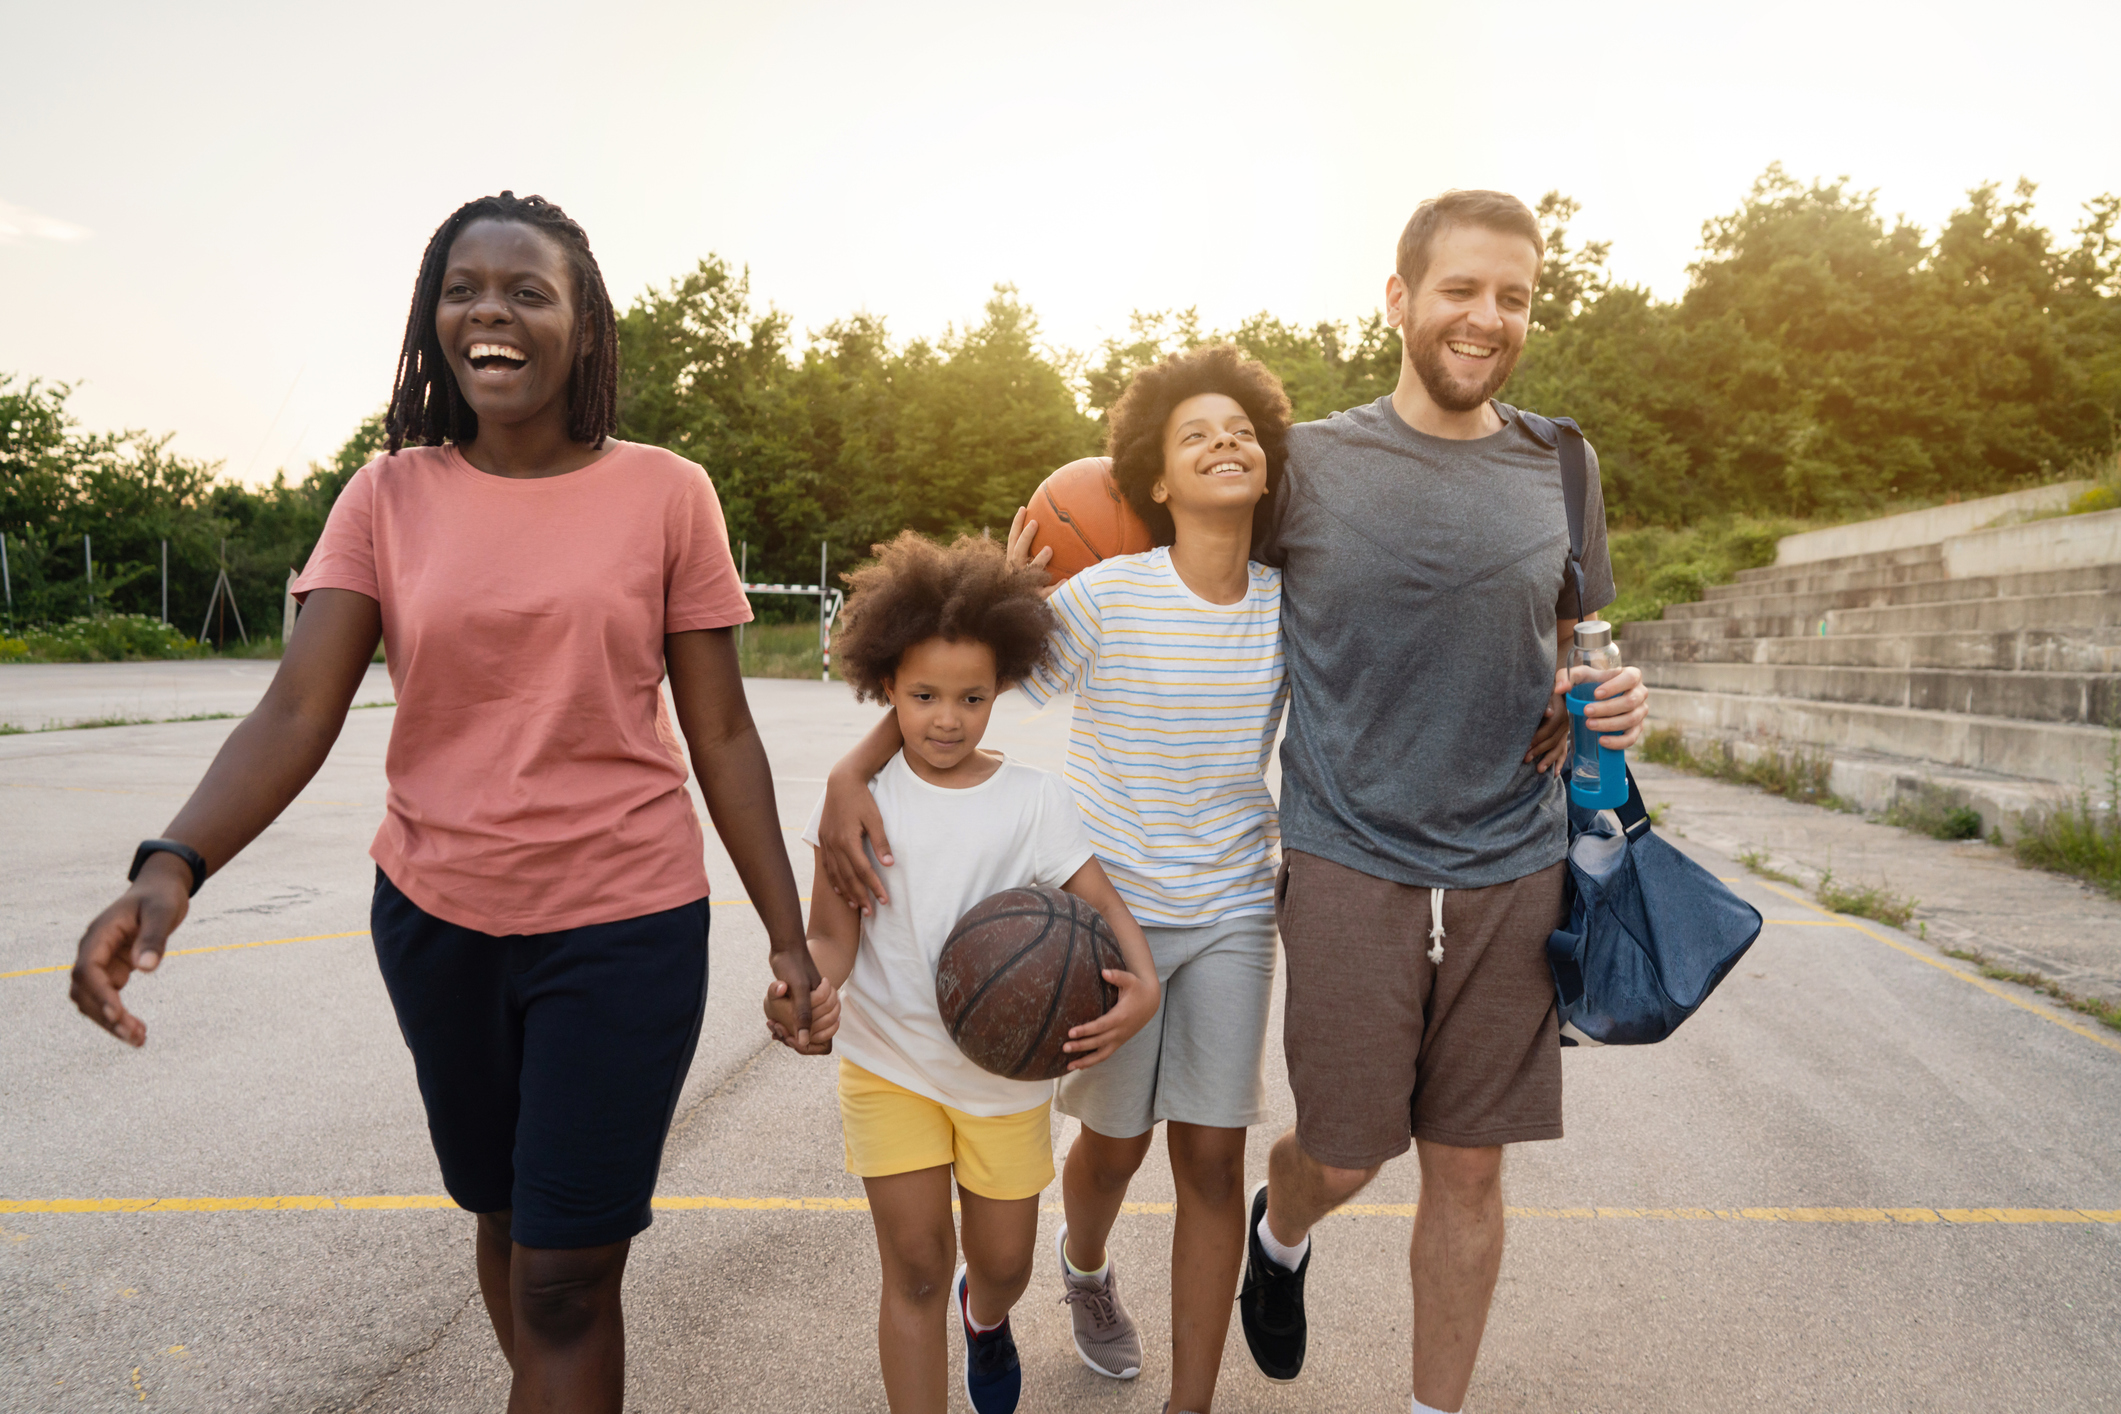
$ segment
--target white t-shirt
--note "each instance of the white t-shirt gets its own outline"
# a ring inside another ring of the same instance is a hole
[[[1264,778],[1286,697],[1280,617],[1281,571],[1252,562],[1246,595],[1235,604],[1215,605],[1192,594],[1171,564],[1168,547],[1104,560],[1067,579],[1049,600],[1058,620],[1047,661],[1018,686],[1036,704],[1075,693],[1067,769],[1099,858],[1138,923],[1193,928],[1235,916],[1272,914],[1279,822]]]
[[[958,920],[978,902],[1007,889],[1031,885],[1059,887],[1093,856],[1075,797],[1062,777],[1006,759],[982,784],[964,789],[942,789],[923,780],[906,764],[902,751],[869,783],[897,863],[879,870],[892,900],[863,921],[855,965],[842,991],[842,1014],[834,1048],[855,1064],[941,1104],[978,1116],[1003,1116],[1035,1108],[1052,1096],[1052,1081],[1014,1081],[985,1071],[966,1058],[950,1038],[937,1007],[935,980],[939,953]],[[806,827],[803,839],[816,848],[823,807],[822,796]]]

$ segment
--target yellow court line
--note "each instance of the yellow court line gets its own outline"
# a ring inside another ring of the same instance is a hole
[[[1815,912],[1828,915],[1835,925],[1850,928],[1929,966],[1933,967],[2060,1027],[2117,1053],[2121,1053],[2121,1040],[2111,1039],[2062,1017],[1985,979],[1884,935],[1862,923],[1831,912],[1784,888],[1762,881],[1755,881],[1759,886]]]
[[[1505,1210],[1509,1218],[1540,1221],[1591,1220],[1770,1222],[1825,1224],[1975,1225],[2121,1225],[2121,1209],[1861,1207],[1636,1208],[1601,1206],[1555,1207],[1512,1206]],[[315,1211],[433,1211],[457,1207],[447,1195],[305,1195],[116,1199],[0,1199],[0,1214],[37,1215]],[[855,1213],[869,1211],[866,1198],[672,1195],[653,1198],[653,1208],[662,1211]],[[1353,1218],[1412,1218],[1418,1209],[1415,1204],[1350,1204],[1334,1210],[1334,1216]],[[1139,1215],[1170,1215],[1175,1205],[1167,1202],[1128,1202],[1122,1211]],[[1047,1203],[1041,1211],[1062,1213],[1061,1204]]]
[[[171,950],[165,956],[174,957],[237,950],[245,950],[312,941],[340,939],[368,935],[369,929],[352,931]],[[0,973],[0,980],[71,971],[73,964],[67,963]],[[751,901],[747,898],[709,900],[712,907],[748,905]],[[809,903],[809,896],[799,896],[799,902]]]
[[[11,789],[49,790],[76,793],[118,794],[164,798],[178,798],[184,795],[182,790],[142,791],[114,788],[98,788],[63,786],[44,783],[0,782],[0,786]],[[299,796],[290,804],[314,804],[361,807],[380,806],[380,801],[349,801]]]
[[[224,951],[244,950],[304,942],[366,936],[369,930],[353,930],[345,932],[199,947],[171,950],[165,955],[169,957],[185,956]],[[71,971],[73,964],[69,963],[0,973],[0,980],[12,978]]]

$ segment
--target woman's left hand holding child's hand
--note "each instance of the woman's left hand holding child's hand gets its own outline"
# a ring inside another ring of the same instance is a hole
[[[1074,1057],[1067,1070],[1083,1070],[1106,1059],[1144,1027],[1155,1015],[1161,1000],[1160,984],[1154,976],[1141,977],[1122,968],[1103,969],[1103,977],[1119,991],[1113,1006],[1095,1020],[1072,1028],[1062,1050]]]
[[[836,988],[829,979],[822,979],[810,995],[810,1022],[807,1047],[798,1041],[796,1009],[786,982],[777,979],[770,984],[765,1002],[765,1011],[769,1032],[774,1038],[800,1054],[823,1055],[831,1053],[831,1038],[836,1032],[840,1015],[840,1002]]]

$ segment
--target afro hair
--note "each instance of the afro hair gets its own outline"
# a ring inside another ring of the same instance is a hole
[[[1171,545],[1176,535],[1169,509],[1155,501],[1152,491],[1164,473],[1164,433],[1171,414],[1183,402],[1198,395],[1220,393],[1239,403],[1253,423],[1254,435],[1267,460],[1267,492],[1279,487],[1286,455],[1286,436],[1293,414],[1277,375],[1232,345],[1198,347],[1169,357],[1134,376],[1108,413],[1108,453],[1113,459],[1113,477],[1122,494],[1147,525],[1157,545]],[[1266,530],[1266,517],[1254,516],[1254,546]]]
[[[877,560],[845,577],[853,591],[838,645],[842,673],[861,700],[884,701],[884,691],[908,649],[931,638],[984,643],[994,654],[999,682],[1005,685],[1025,678],[1046,659],[1048,636],[1058,623],[1041,592],[1049,582],[1045,570],[1031,566],[1010,567],[1002,545],[986,537],[961,536],[948,547],[908,529],[887,544],[875,546]]]

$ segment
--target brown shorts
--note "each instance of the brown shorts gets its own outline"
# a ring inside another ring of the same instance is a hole
[[[1446,931],[1442,964],[1430,963],[1431,889],[1382,880],[1312,854],[1286,852],[1277,885],[1277,919],[1288,963],[1284,1043],[1301,1147],[1320,1164],[1349,1169],[1373,1168],[1407,1151],[1411,1137],[1454,1146],[1477,1147],[1562,1137],[1562,1075],[1554,985],[1544,950],[1549,933],[1563,920],[1565,863],[1489,888],[1445,891],[1442,912]]]

